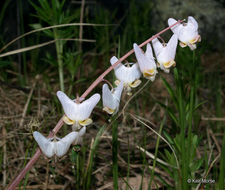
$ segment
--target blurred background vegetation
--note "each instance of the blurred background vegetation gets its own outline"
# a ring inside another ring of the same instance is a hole
[[[42,156],[20,185],[25,189],[33,188],[40,189],[112,189],[115,181],[112,165],[116,163],[118,168],[118,183],[122,189],[175,189],[189,189],[193,187],[197,188],[198,184],[188,184],[180,177],[197,179],[201,178],[214,179],[214,184],[200,184],[198,188],[204,187],[208,189],[224,189],[225,157],[225,140],[224,133],[225,111],[224,107],[225,91],[225,39],[224,35],[225,19],[225,1],[219,0],[191,1],[145,0],[78,1],[61,0],[40,0],[36,1],[16,0],[18,1],[6,0],[0,2],[0,126],[1,130],[0,151],[1,172],[0,177],[2,188],[8,185],[32,156],[37,146],[32,136],[32,132],[37,130],[46,135],[55,125],[62,115],[62,110],[55,93],[60,89],[73,99],[77,93],[81,95],[94,80],[110,66],[109,61],[112,55],[122,56],[132,48],[134,42],[139,44],[166,27],[168,18],[184,19],[191,15],[195,17],[199,24],[199,31],[202,41],[194,52],[188,49],[177,48],[176,63],[176,69],[171,69],[170,75],[160,72],[155,81],[147,85],[142,91],[132,98],[131,104],[123,108],[129,97],[123,97],[121,108],[125,109],[123,115],[111,123],[107,121],[111,119],[102,112],[100,103],[93,113],[94,126],[89,127],[82,147],[75,147],[68,155],[59,160],[47,160]],[[24,37],[4,48],[11,40],[32,30],[39,30],[44,27],[72,23],[88,23],[93,25],[75,25],[53,28],[35,32]],[[112,155],[112,137],[110,125],[118,127],[118,137],[116,141],[118,161]],[[159,140],[158,136],[137,119],[146,119],[151,122],[149,125],[166,139],[173,148],[174,153],[165,141]],[[68,126],[64,126],[58,136],[63,136],[71,130]],[[167,41],[173,33],[169,31],[161,36]],[[175,151],[181,170],[172,168],[176,165]],[[113,72],[105,78],[113,82]],[[135,56],[131,55],[127,61],[135,62]],[[103,137],[99,138],[102,134],[107,125],[108,130]],[[101,84],[94,90],[101,93]],[[11,52],[15,50],[25,51],[21,53]],[[147,82],[143,78],[143,85]],[[23,50],[27,47],[28,51]],[[9,52],[13,53],[7,56]]]

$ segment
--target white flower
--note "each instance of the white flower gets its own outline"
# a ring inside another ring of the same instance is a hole
[[[88,99],[82,102],[83,103],[75,102],[69,98],[68,97],[66,94],[58,90],[57,95],[62,105],[66,116],[63,117],[63,121],[67,124],[70,125],[74,125],[72,126],[73,130],[81,129],[80,128],[80,126],[86,126],[92,123],[92,119],[89,118],[92,111],[100,99],[100,95],[99,94],[95,94]]]
[[[36,131],[33,134],[33,135],[41,150],[43,154],[50,158],[51,157],[54,155],[58,155],[56,156],[61,157],[64,155],[65,155],[68,150],[70,146],[75,140],[78,136],[78,132],[72,132],[67,135],[63,138],[62,139],[56,138],[59,141],[51,141],[55,139],[54,138],[50,138],[48,139],[45,137],[40,133]]]
[[[103,85],[102,90],[103,107],[103,110],[110,114],[114,114],[118,111],[119,107],[120,100],[123,88],[123,82],[119,82],[121,83],[116,87],[118,88],[112,89],[110,92],[108,85],[106,84]]]
[[[157,73],[156,64],[153,55],[152,49],[150,44],[148,42],[147,47],[145,54],[144,53],[139,46],[135,43],[133,44],[135,55],[136,56],[141,72],[142,72],[144,77],[153,81],[155,80],[155,77]]]
[[[115,81],[115,83],[117,86],[122,82],[128,93],[128,95],[131,95],[131,88],[134,88],[141,84],[141,80],[138,79],[141,77],[141,73],[140,71],[137,63],[133,64],[134,63],[130,63],[126,66],[120,63],[119,65],[118,65],[114,68],[115,74],[118,80]],[[118,60],[118,59],[114,56],[110,59],[111,65],[115,64]]]
[[[188,22],[186,23],[178,24],[171,28],[171,29],[173,32],[173,33],[178,35],[178,39],[180,40],[180,46],[183,47],[189,46],[191,50],[197,49],[196,48],[196,43],[201,41],[201,38],[199,34],[198,33],[198,24],[196,20],[191,16],[188,17]],[[175,19],[171,18],[169,18],[168,21],[168,25],[170,26],[177,22]]]
[[[73,145],[82,144],[84,134],[86,133],[86,126],[85,126],[83,127],[82,127],[78,133],[78,135],[74,142],[73,141]]]
[[[175,33],[170,39],[168,43],[166,44],[161,44],[161,42],[156,38],[152,40],[152,42],[154,50],[157,60],[158,63],[160,68],[166,72],[169,73],[169,70],[171,66],[175,66],[176,64],[174,60],[175,58],[176,50],[178,41],[177,36]]]

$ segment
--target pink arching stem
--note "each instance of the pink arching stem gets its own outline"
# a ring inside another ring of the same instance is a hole
[[[41,152],[39,148],[38,147],[36,152],[27,164],[23,169],[8,187],[8,190],[14,190],[16,187],[24,177],[26,174],[31,168],[36,161],[37,161],[41,154]],[[112,65],[95,80],[86,91],[82,94],[81,98],[85,98],[96,86],[100,83],[109,72],[113,70],[117,65],[123,61],[135,51],[132,49],[122,57],[114,64]],[[141,44],[139,45],[140,49],[142,47],[160,35],[176,25],[183,22],[183,20],[178,20],[177,22],[161,31],[155,35],[145,41]],[[58,122],[55,127],[50,133],[48,137],[49,138],[53,137],[59,130],[63,125],[63,116]]]

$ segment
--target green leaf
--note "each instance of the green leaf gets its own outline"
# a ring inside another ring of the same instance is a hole
[[[173,140],[170,136],[166,131],[163,131],[164,136],[165,136],[167,141],[172,145],[174,144]]]
[[[193,111],[197,110],[199,107],[209,101],[203,101],[201,102],[194,107]]]
[[[12,62],[10,61],[0,61],[0,68],[7,67],[5,66],[11,65]]]
[[[37,29],[43,28],[41,27],[43,26],[39,23],[33,23],[35,24],[30,24],[31,27],[36,30]]]
[[[175,123],[178,127],[179,124],[178,123],[177,117],[175,115],[173,110],[164,104],[156,100],[156,101],[159,105],[165,109],[166,109],[167,112],[171,118]]]
[[[176,108],[178,104],[175,92],[174,91],[168,82],[162,77],[161,78],[162,80],[164,85],[165,85],[166,88],[169,94],[173,101],[176,106]]]

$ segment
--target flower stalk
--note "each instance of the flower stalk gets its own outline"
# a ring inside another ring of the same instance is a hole
[[[63,68],[63,56],[62,58],[63,52],[63,42],[61,41],[57,41],[55,42],[57,57],[58,66],[59,78],[60,86],[60,90],[64,92],[64,83]],[[54,38],[57,39],[58,39],[58,36],[57,31],[58,30],[54,29]]]
[[[134,49],[132,49],[119,59],[116,63],[112,65],[97,78],[82,95],[81,98],[85,98],[99,83],[103,81],[105,76],[110,72],[119,64],[123,61],[133,53],[134,53]],[[16,187],[24,177],[26,174],[32,167],[38,159],[40,157],[41,153],[40,148],[39,149],[38,147],[36,152],[27,164],[13,181],[8,187],[7,189],[10,190],[14,190]],[[177,22],[170,26],[164,29],[155,35],[145,41],[141,44],[139,46],[140,48],[144,46],[148,43],[154,39],[158,37],[165,32],[176,25],[181,23],[185,20],[178,20]],[[64,115],[58,122],[52,131],[50,131],[48,138],[52,138],[60,129],[63,125],[64,124],[63,119]]]

